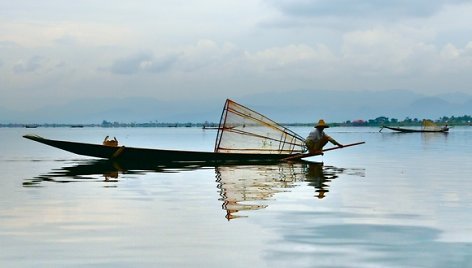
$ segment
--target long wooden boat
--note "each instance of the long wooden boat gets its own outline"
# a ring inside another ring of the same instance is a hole
[[[446,125],[446,127],[444,127],[436,129],[415,129],[398,127],[382,126],[382,128],[380,131],[384,128],[399,132],[408,133],[413,133],[417,132],[426,133],[445,133],[449,131],[449,129]]]
[[[233,153],[213,152],[195,151],[173,150],[157,149],[141,148],[121,146],[113,146],[58,140],[49,139],[34,135],[25,135],[22,137],[44,144],[80,155],[106,159],[110,159],[124,161],[142,161],[159,163],[160,162],[178,162],[213,163],[234,162],[243,163],[262,162],[279,161],[291,156],[293,154],[279,154],[257,153]]]
[[[327,149],[311,154],[306,152],[305,139],[294,132],[264,116],[248,108],[228,99],[225,104],[221,117],[213,152],[154,149],[118,146],[118,140],[108,140],[108,135],[102,144],[95,144],[58,140],[47,139],[36,135],[26,135],[22,137],[80,155],[112,160],[169,163],[183,162],[192,163],[226,163],[230,162],[245,163],[288,161],[297,161],[305,157],[321,154],[326,151],[362,144],[363,142]]]

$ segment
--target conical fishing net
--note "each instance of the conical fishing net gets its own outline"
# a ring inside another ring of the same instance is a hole
[[[228,99],[225,104],[220,121],[215,147],[215,152],[240,153],[286,154],[301,153],[306,150],[305,145],[304,138],[266,117],[256,112],[233,101]]]
[[[425,119],[424,121],[423,119],[422,126],[423,130],[438,130],[442,127],[437,126],[432,120],[429,120]]]

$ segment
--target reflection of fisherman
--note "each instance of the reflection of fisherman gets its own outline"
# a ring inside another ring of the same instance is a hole
[[[309,186],[313,186],[316,188],[316,192],[318,193],[317,197],[320,199],[324,198],[326,192],[330,192],[327,189],[328,185],[324,184],[325,182],[329,182],[331,178],[325,176],[323,172],[323,164],[321,163],[309,163],[306,172],[306,182],[307,180]]]
[[[315,130],[311,132],[308,136],[305,141],[307,147],[310,153],[314,154],[315,153],[321,153],[321,151],[328,141],[335,145],[342,147],[343,147],[343,145],[339,143],[331,137],[326,134],[325,135],[324,128],[329,128],[329,127],[322,118],[318,122],[315,126]]]
[[[119,175],[118,171],[109,171],[111,172],[104,173],[103,176],[104,177],[106,182],[115,181],[117,181],[119,176]]]

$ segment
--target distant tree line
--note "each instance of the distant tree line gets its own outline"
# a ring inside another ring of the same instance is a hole
[[[219,123],[210,122],[206,121],[202,123],[195,123],[189,122],[185,123],[177,122],[178,123],[161,122],[153,121],[155,122],[136,123],[138,122],[127,123],[103,120],[100,124],[73,124],[55,123],[33,124],[12,123],[4,124],[0,124],[0,127],[15,128],[19,128],[24,127],[28,128],[43,127],[69,127],[73,128],[82,127],[102,127],[106,128],[131,127],[189,127],[212,128],[218,127]],[[336,122],[330,122],[330,125],[335,126],[413,126],[419,126],[425,118],[423,119],[406,117],[405,119],[401,120],[394,118],[390,118],[383,116],[381,116],[374,119],[362,120],[350,120],[338,123]],[[444,116],[436,120],[431,120],[439,125],[459,126],[460,125],[472,125],[472,116],[468,115],[462,116],[452,116],[450,117]],[[313,126],[312,122],[308,123],[281,123],[285,126]]]
[[[154,122],[136,123],[138,122],[127,123],[115,121],[110,121],[104,120],[99,124],[77,124],[55,123],[31,124],[14,123],[2,124],[0,122],[0,127],[11,128],[31,128],[44,127],[48,128],[65,127],[75,128],[92,127],[114,128],[129,127],[202,127],[200,128],[209,127],[217,127],[219,123],[211,123],[207,121],[203,123],[195,123],[189,122],[185,123],[177,122]]]
[[[405,119],[401,120],[394,118],[390,118],[383,116],[381,116],[374,119],[364,120],[344,121],[346,122],[335,124],[341,126],[390,126],[394,125],[401,126],[418,126],[422,124],[423,120],[428,119],[429,118],[421,118],[423,119],[406,117]],[[435,123],[439,125],[447,125],[451,126],[458,125],[472,125],[472,116],[468,115],[462,116],[452,116],[450,117],[444,116],[436,120],[431,120]]]
[[[103,120],[101,124],[98,126],[107,128],[114,127],[202,127],[202,128],[206,126],[210,127],[218,126],[218,124],[216,123],[210,123],[207,121],[203,123],[194,123],[190,122],[184,123],[161,122],[153,121],[155,122],[137,123],[136,122],[130,123],[126,123],[118,122],[116,121],[112,122],[105,120]]]

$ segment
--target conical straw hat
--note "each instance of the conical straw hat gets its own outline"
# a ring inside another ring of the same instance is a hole
[[[318,120],[320,121],[315,125],[315,128],[329,128],[329,124],[328,126],[323,119]]]

